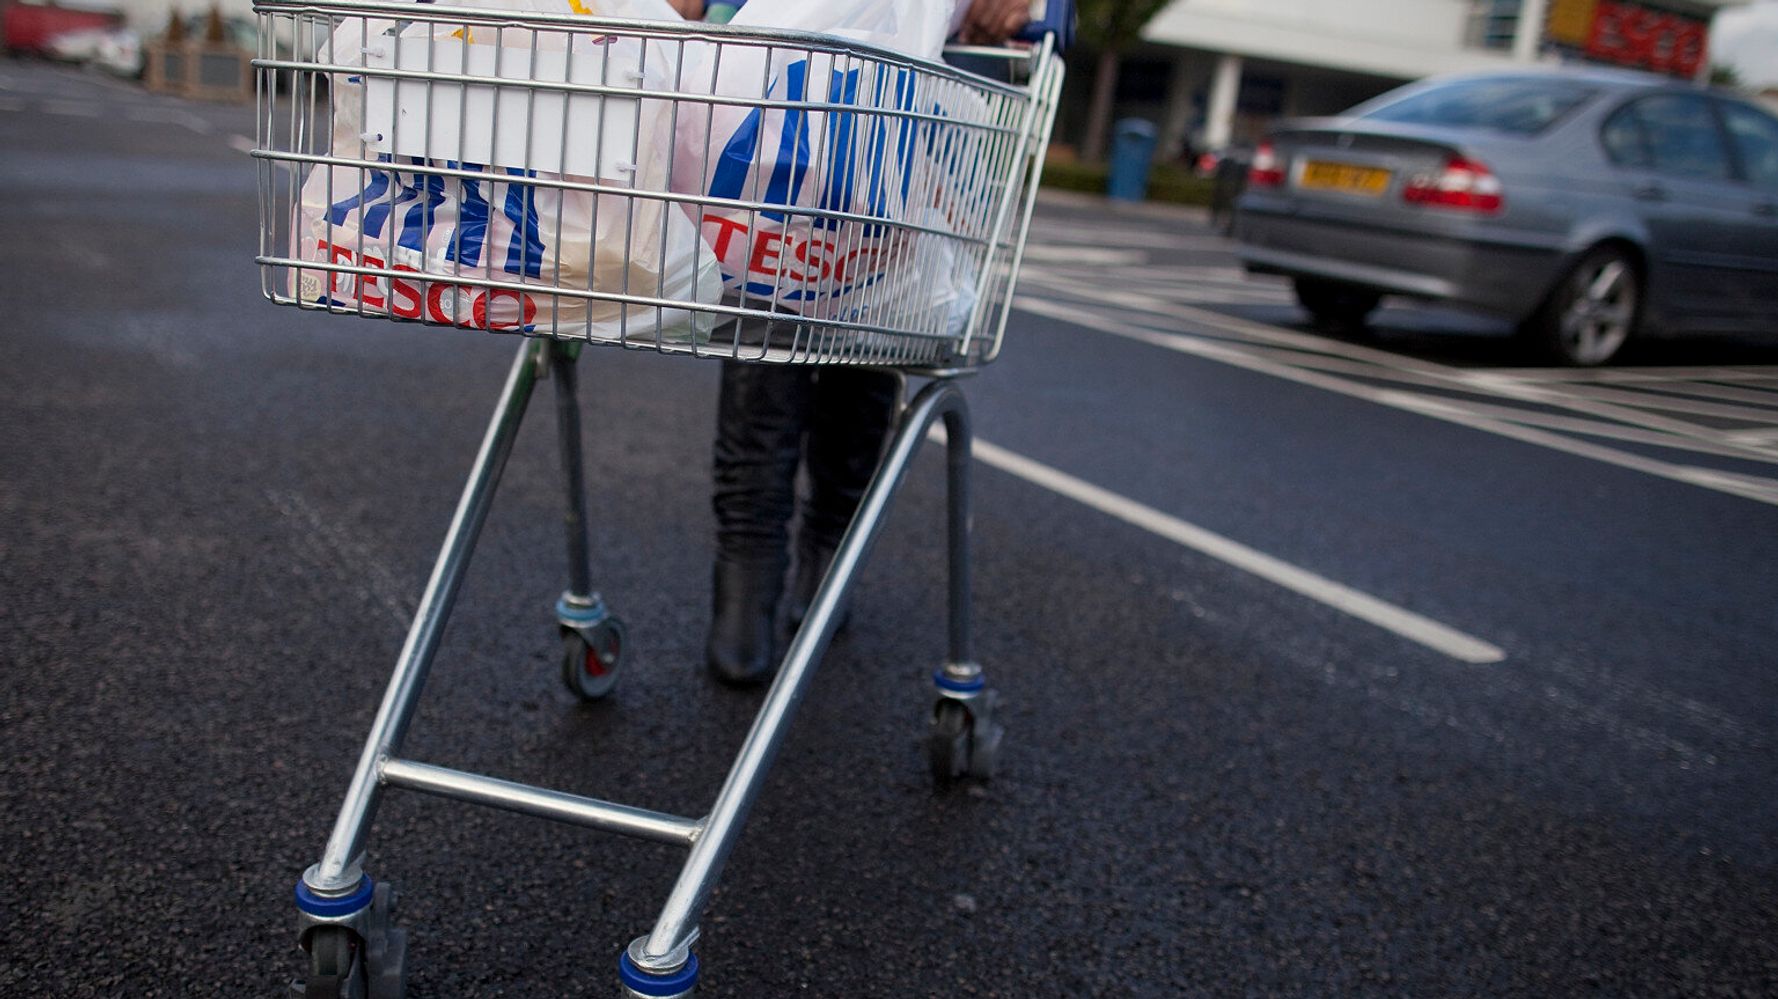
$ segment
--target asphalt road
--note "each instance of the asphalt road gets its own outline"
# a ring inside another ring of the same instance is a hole
[[[1649,348],[1630,366],[1587,377],[1524,366],[1491,330],[1427,310],[1392,310],[1374,341],[1327,340],[1308,331],[1277,285],[1238,281],[1226,248],[1191,215],[1047,198],[1006,355],[968,386],[982,443],[976,487],[978,651],[1008,703],[1005,771],[987,786],[933,790],[921,751],[929,672],[943,654],[942,461],[920,458],[865,574],[852,627],[831,650],[703,924],[704,994],[715,996],[1770,995],[1778,991],[1778,354],[1770,347]],[[268,997],[297,970],[290,885],[318,854],[514,343],[501,337],[303,315],[261,301],[255,269],[251,111],[182,105],[59,68],[0,62],[0,927],[0,995]],[[563,581],[552,424],[533,418],[523,432],[407,748],[415,758],[688,815],[706,808],[758,700],[707,681],[699,661],[709,555],[707,480],[716,366],[601,349],[583,357],[600,588],[631,626],[633,661],[612,701],[581,707],[559,686],[550,606]],[[394,792],[379,815],[369,867],[402,888],[418,997],[612,995],[616,953],[651,923],[676,869],[677,851]]]

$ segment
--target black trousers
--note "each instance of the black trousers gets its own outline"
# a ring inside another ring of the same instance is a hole
[[[797,535],[800,558],[832,553],[868,486],[894,415],[900,381],[890,372],[841,366],[723,363],[714,451],[713,506],[717,529],[717,555],[719,562],[783,567],[787,556],[789,524],[797,508],[796,483],[799,464],[807,471],[809,489]]]

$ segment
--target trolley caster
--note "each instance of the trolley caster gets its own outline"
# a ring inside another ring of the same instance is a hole
[[[396,896],[391,885],[377,884],[370,905],[356,918],[337,923],[322,923],[308,928],[301,942],[309,957],[306,977],[291,984],[289,995],[303,999],[406,999],[406,976],[407,931],[393,927],[391,916]]]
[[[647,937],[640,937],[634,941],[619,958],[619,975],[623,988],[623,999],[687,999],[695,994],[699,973],[699,961],[695,954],[690,953],[689,945],[682,945],[675,953],[674,962],[678,965],[671,970],[660,972],[645,969],[639,962]]]
[[[929,763],[935,780],[944,783],[963,777],[985,780],[993,776],[998,767],[1005,728],[993,719],[999,698],[995,691],[983,690],[966,699],[948,695],[940,697],[935,703],[927,743]]]
[[[563,680],[568,689],[583,701],[601,700],[614,689],[618,680],[626,638],[626,629],[621,620],[607,612],[595,596],[591,606],[577,606],[564,597],[557,607],[562,643],[561,667]]]

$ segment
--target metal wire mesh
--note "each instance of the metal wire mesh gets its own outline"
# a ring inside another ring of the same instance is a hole
[[[267,298],[306,309],[743,360],[964,369],[991,360],[999,348],[1063,70],[1047,43],[1026,51],[968,50],[995,78],[819,35],[413,4],[261,2],[257,158],[260,168],[262,285]]]

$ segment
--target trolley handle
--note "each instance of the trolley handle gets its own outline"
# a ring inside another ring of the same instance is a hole
[[[1076,25],[1076,14],[1074,0],[1030,0],[1030,22],[1014,37],[1021,41],[1040,42],[1045,35],[1055,35],[1054,47],[1057,52],[1065,51],[1073,43]]]

